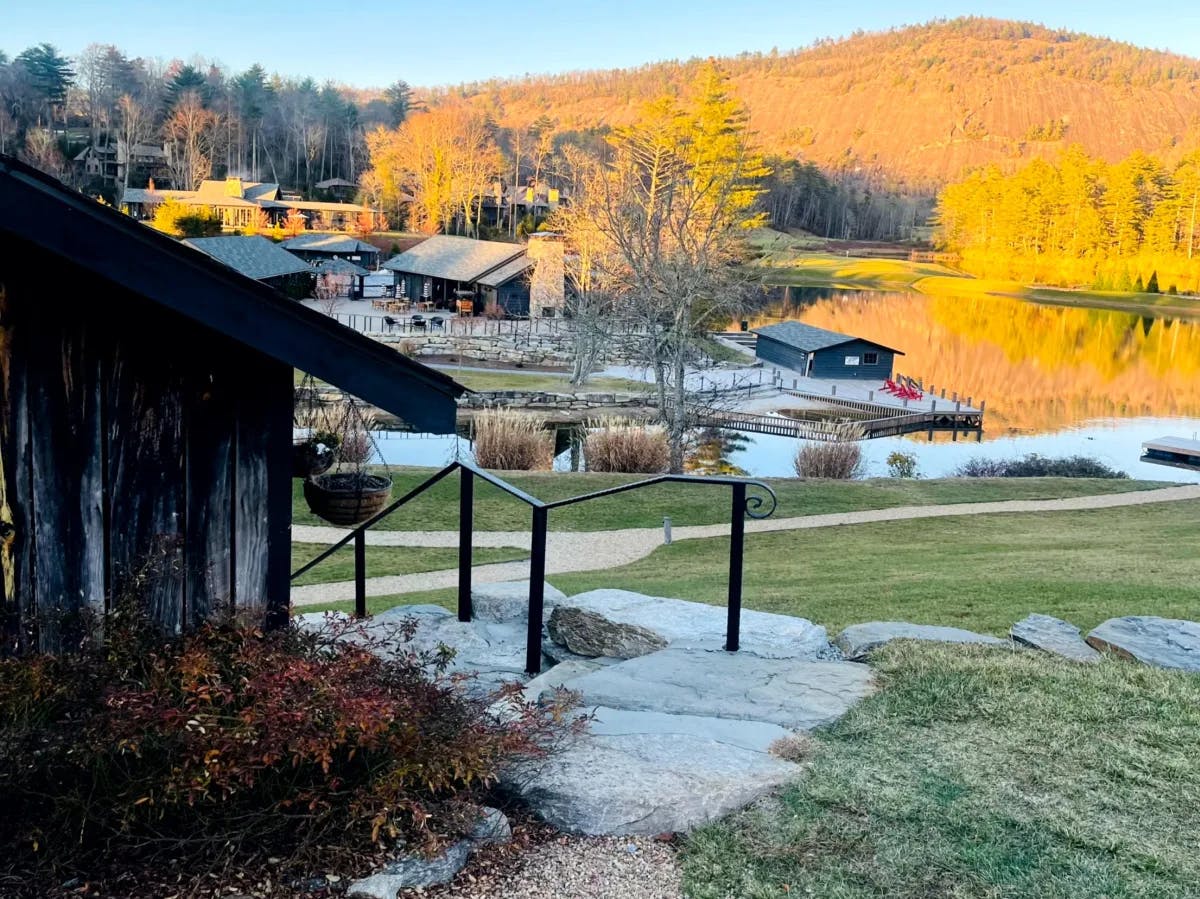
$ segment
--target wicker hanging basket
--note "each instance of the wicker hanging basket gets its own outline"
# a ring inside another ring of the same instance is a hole
[[[306,478],[321,474],[329,470],[336,460],[336,449],[326,444],[316,442],[310,438],[293,442],[292,461],[294,478]]]
[[[391,477],[363,472],[348,471],[328,474],[321,474],[307,478],[304,483],[304,495],[309,508],[314,514],[333,525],[351,527],[361,524],[380,512],[386,505],[391,495]]]

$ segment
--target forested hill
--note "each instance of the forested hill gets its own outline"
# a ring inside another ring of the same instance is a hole
[[[1200,143],[1200,61],[1105,39],[995,19],[969,18],[822,42],[810,48],[785,53],[749,54],[720,61],[731,74],[735,91],[750,107],[753,125],[767,151],[799,154],[829,170],[856,169],[905,181],[910,188],[944,183],[969,167],[996,162],[1010,168],[1031,157],[1054,157],[1066,144],[1079,143],[1089,154],[1114,161],[1139,148],[1169,160]],[[660,63],[627,70],[575,73],[462,85],[445,91],[445,96],[463,97],[488,110],[501,125],[523,125],[545,115],[560,132],[628,122],[643,100],[683,87],[700,63]]]

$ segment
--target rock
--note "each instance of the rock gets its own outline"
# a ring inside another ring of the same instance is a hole
[[[550,616],[548,629],[552,640],[575,653],[585,656],[610,656],[629,659],[670,647],[721,649],[725,642],[727,614],[725,608],[676,599],[648,596],[624,590],[602,589],[577,595],[559,604]],[[828,647],[826,629],[804,619],[749,610],[742,610],[740,646],[759,655],[777,658],[818,658]]]
[[[459,622],[456,616],[444,608],[432,605],[394,607],[374,617],[367,626],[374,636],[392,633],[409,618],[415,619],[418,625],[410,641],[402,642],[398,636],[392,644],[395,650],[435,651],[441,643],[454,649],[456,655],[449,666],[452,671],[477,673],[479,688],[491,689],[506,681],[525,680],[525,628],[523,624],[482,621]]]
[[[440,855],[430,859],[414,855],[404,856],[389,863],[378,873],[352,883],[347,890],[347,896],[375,899],[395,899],[398,891],[403,889],[424,888],[448,882],[464,867],[471,852],[487,844],[508,842],[511,838],[511,828],[505,816],[498,809],[484,808],[482,818],[469,836],[451,845]]]
[[[571,678],[562,685],[580,694],[584,706],[772,723],[784,728],[806,730],[836,721],[854,704],[875,690],[870,667],[856,663],[764,658],[747,651],[732,652],[671,648]]]
[[[1092,662],[1098,661],[1101,655],[1084,641],[1078,628],[1061,619],[1041,614],[1032,614],[1012,626],[1010,633],[1014,640],[1024,645],[1056,654],[1075,661]]]
[[[623,660],[618,658],[601,656],[597,657],[580,655],[555,642],[551,639],[543,640],[543,653],[544,659],[548,659],[551,665],[561,664],[569,661],[592,660],[600,661],[606,664],[612,664]]]
[[[475,619],[494,622],[523,621],[528,619],[529,580],[473,585],[471,593],[473,612]],[[548,583],[544,583],[544,619],[549,617],[554,607],[567,599],[565,594]]]
[[[861,660],[874,650],[894,640],[903,639],[938,642],[1004,645],[1006,641],[993,637],[958,628],[915,624],[904,622],[891,622],[881,621],[853,625],[844,629],[834,643],[851,660]]]
[[[593,715],[589,728],[591,734],[602,736],[628,736],[643,734],[692,736],[707,739],[720,744],[757,752],[767,752],[772,744],[793,735],[791,731],[773,723],[644,711],[631,711],[600,706],[580,713]]]
[[[747,749],[691,733],[636,733],[586,736],[571,747],[533,765],[523,765],[505,774],[504,783],[527,803],[539,817],[560,830],[587,835],[655,834],[686,831],[745,806],[797,775],[801,768],[763,752]]]
[[[1147,616],[1127,616],[1107,620],[1089,633],[1087,643],[1099,650],[1112,651],[1124,657],[1135,659],[1152,666],[1190,671],[1200,671],[1200,622]]]

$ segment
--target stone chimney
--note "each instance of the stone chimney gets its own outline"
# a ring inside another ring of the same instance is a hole
[[[526,254],[534,263],[531,279],[530,298],[530,317],[558,316],[563,314],[565,299],[564,245],[562,235],[552,232],[537,232],[530,235]]]

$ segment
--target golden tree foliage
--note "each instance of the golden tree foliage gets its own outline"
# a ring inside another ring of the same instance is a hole
[[[429,233],[454,231],[456,221],[461,223],[462,231],[469,234],[478,233],[478,205],[491,182],[498,178],[503,167],[503,160],[488,121],[482,114],[464,106],[454,105],[411,116],[395,129],[378,128],[366,137],[371,160],[370,184],[386,207],[396,209],[408,195],[413,199],[410,226]]]
[[[1055,163],[1036,160],[1008,175],[990,166],[944,188],[938,200],[939,240],[944,247],[962,254],[964,267],[976,274],[1064,285],[1128,291],[1155,278],[1161,290],[1197,291],[1200,279],[1200,150],[1186,156],[1173,168],[1139,150],[1114,165],[1091,157],[1078,147],[1070,147]]]
[[[711,320],[728,315],[741,302],[740,277],[735,267],[741,231],[762,221],[755,209],[758,181],[767,172],[760,159],[748,146],[747,116],[743,105],[729,94],[727,77],[712,63],[703,68],[692,96],[684,102],[665,96],[645,105],[636,123],[616,130],[609,139],[606,157],[577,155],[579,194],[552,222],[587,258],[592,271],[576,273],[576,283],[600,282],[611,296],[610,313],[625,319],[648,335],[642,346],[646,364],[655,372],[660,411],[666,423],[673,471],[682,471],[684,438],[690,423],[683,376],[693,341]]]

